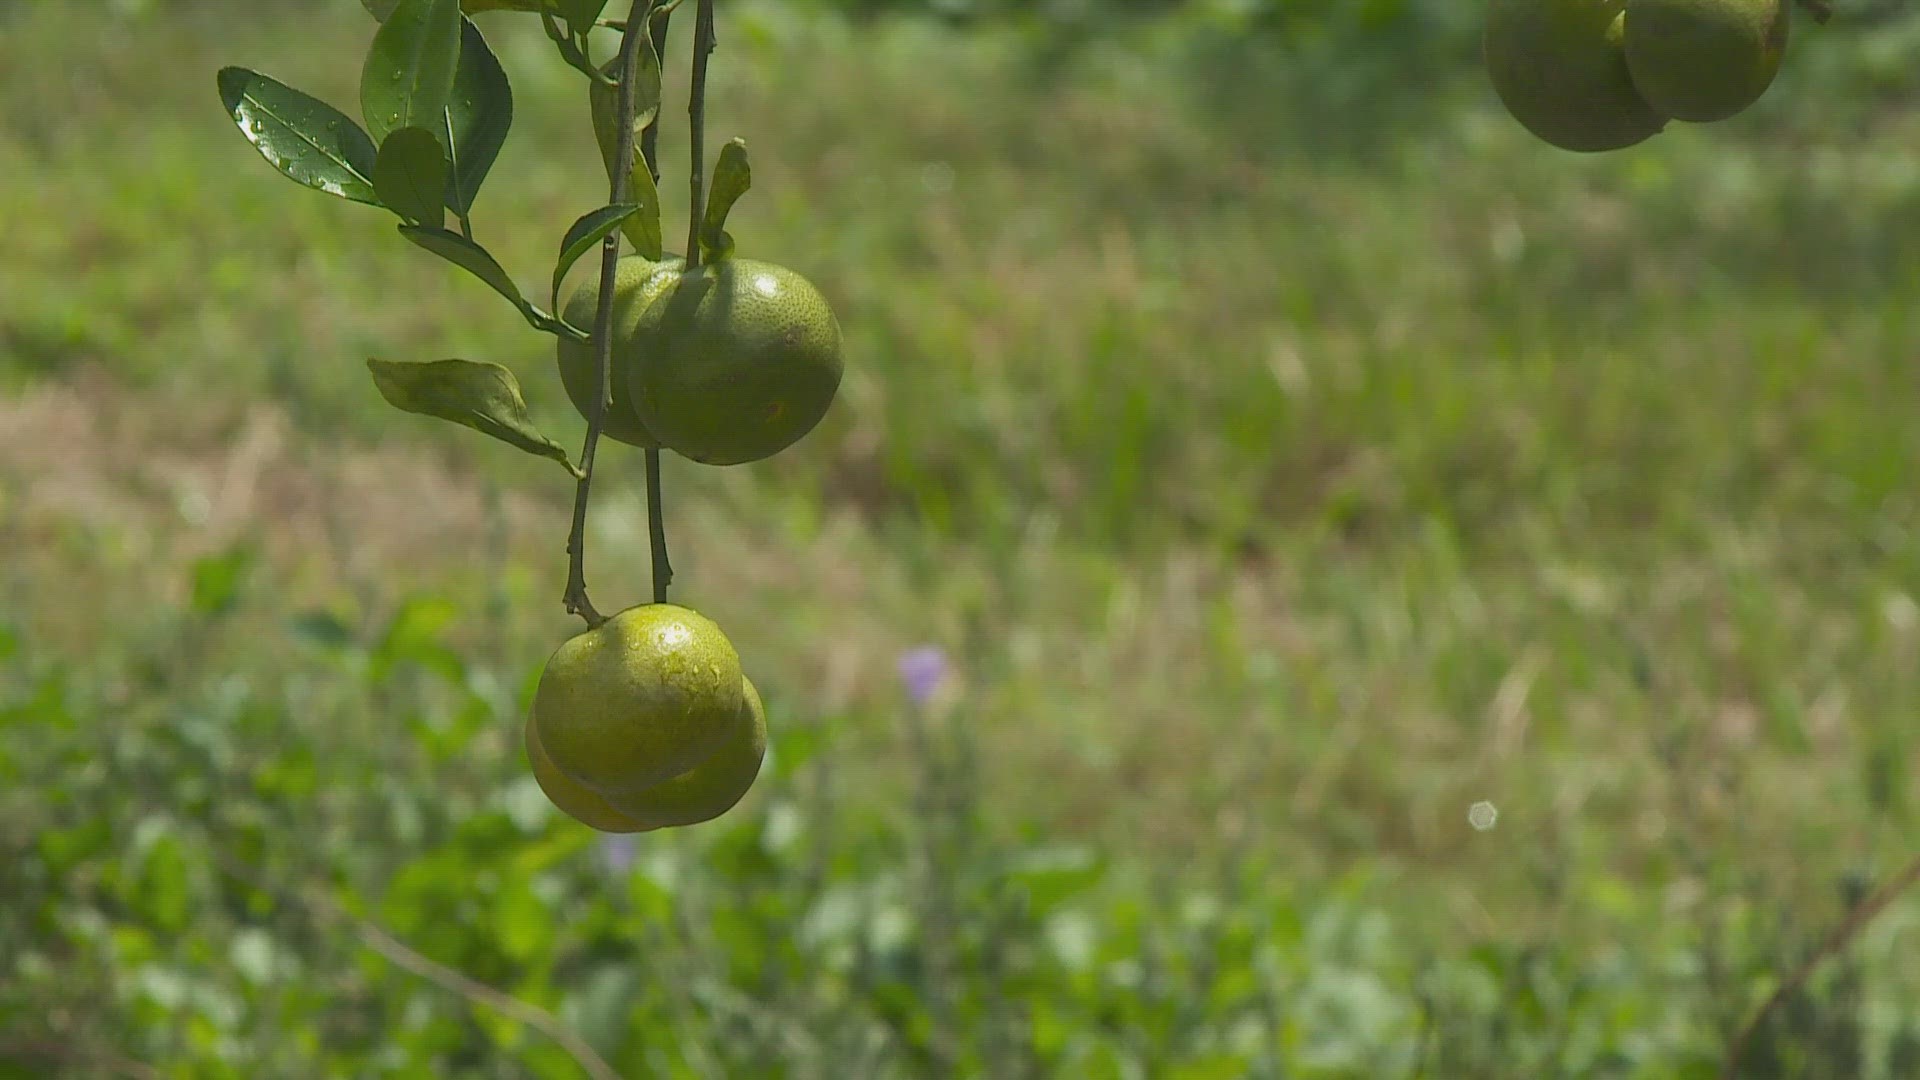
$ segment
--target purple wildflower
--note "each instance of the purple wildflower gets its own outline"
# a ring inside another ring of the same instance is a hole
[[[598,845],[600,858],[608,873],[615,877],[623,876],[630,871],[635,861],[637,845],[634,836],[627,834],[610,834],[601,838]]]
[[[916,705],[925,705],[937,691],[948,675],[949,664],[945,653],[936,646],[920,646],[902,654],[898,662],[898,672],[909,695]]]

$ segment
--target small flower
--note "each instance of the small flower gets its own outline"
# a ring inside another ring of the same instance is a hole
[[[925,705],[937,691],[948,675],[949,665],[945,653],[936,646],[920,646],[902,654],[898,662],[898,672],[910,697],[916,705]]]
[[[636,842],[634,836],[627,834],[610,834],[599,840],[598,852],[605,868],[610,876],[619,877],[628,873],[634,864],[636,855]]]

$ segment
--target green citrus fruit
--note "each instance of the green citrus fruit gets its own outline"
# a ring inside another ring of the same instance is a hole
[[[620,812],[600,793],[572,779],[556,767],[540,742],[537,727],[529,717],[524,730],[525,747],[533,775],[544,793],[556,807],[582,823],[603,832],[622,833],[649,831],[648,827]]]
[[[537,683],[531,713],[539,741],[557,768],[572,779],[607,796],[618,797],[673,778],[698,765],[749,726],[739,656],[716,624],[694,611],[671,604],[648,604],[628,609],[563,643],[550,657]]]
[[[653,261],[631,254],[619,260],[615,273],[611,398],[603,420],[602,434],[622,442],[645,448],[659,445],[637,415],[629,391],[628,371],[637,361],[632,330],[649,304],[672,285],[680,260]],[[560,338],[557,348],[558,367],[566,393],[583,417],[589,418],[599,385],[597,362],[591,343]],[[562,319],[591,333],[597,312],[599,273],[583,283],[572,293],[562,310]]]
[[[618,813],[648,829],[692,825],[719,817],[739,802],[755,782],[763,761],[768,739],[766,716],[761,697],[749,679],[743,683],[744,707],[748,720],[744,728],[703,762],[675,778],[634,793],[618,796],[610,804]]]
[[[827,301],[805,278],[787,268],[753,260],[728,258],[681,275],[646,310],[635,330],[636,362],[626,368],[638,416],[662,444],[694,460],[713,465],[739,464],[767,458],[802,438],[824,417],[837,391],[843,371],[841,329]]]
[[[1788,38],[1792,0],[1627,0],[1624,39],[1625,54],[1631,76],[1641,95],[1658,111],[1682,121],[1708,122],[1726,119],[1746,109],[1762,96],[1777,74]]]
[[[1491,0],[1483,33],[1483,56],[1492,84],[1508,112],[1535,136],[1559,148],[1581,152],[1596,152],[1633,146],[1659,132],[1668,121],[1638,93],[1628,71],[1623,39],[1623,0]]]

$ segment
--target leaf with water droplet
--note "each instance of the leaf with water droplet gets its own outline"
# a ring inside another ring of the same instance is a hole
[[[391,404],[404,411],[441,418],[477,430],[533,454],[560,462],[576,479],[581,475],[563,448],[537,429],[530,419],[521,389],[512,372],[498,364],[453,358],[430,362],[396,362],[370,358],[367,363],[379,392]]]
[[[261,74],[241,67],[226,67],[218,72],[217,83],[224,106],[244,136],[284,175],[300,184],[335,196],[372,205],[381,205],[372,180],[377,154],[372,140],[356,123],[327,104]]]
[[[450,134],[454,169],[447,186],[446,205],[457,213],[469,209],[504,144],[513,120],[513,97],[507,75],[473,20],[463,18],[459,59],[453,87],[453,98],[446,111],[446,124]]]
[[[374,139],[381,142],[394,129],[410,126],[423,127],[444,140],[444,114],[452,92],[461,45],[461,16],[458,0],[400,0],[374,36],[362,67],[360,90],[362,111]]]

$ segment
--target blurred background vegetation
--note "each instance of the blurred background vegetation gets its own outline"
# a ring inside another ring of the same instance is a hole
[[[1920,836],[1920,364],[1920,18],[1848,7],[1824,30],[1800,19],[1780,81],[1746,116],[1595,158],[1546,149],[1500,113],[1475,64],[1478,5],[1420,1],[725,0],[709,133],[750,141],[757,182],[731,223],[745,254],[794,265],[831,296],[849,333],[849,376],[829,421],[779,460],[725,471],[667,462],[676,597],[726,626],[771,706],[774,748],[755,791],[717,823],[615,842],[556,814],[525,772],[518,726],[539,664],[578,625],[560,607],[568,482],[550,464],[382,404],[363,360],[469,356],[515,367],[546,430],[579,443],[545,340],[478,284],[400,241],[386,215],[287,185],[237,135],[213,92],[219,65],[247,64],[353,111],[359,57],[374,24],[352,0],[14,0],[0,5],[0,986],[0,1077],[574,1077],[596,1055],[624,1077],[1661,1078],[1713,1076],[1740,1021]],[[565,226],[605,195],[581,89],[525,15],[479,17],[514,79],[519,121],[474,217],[478,234],[524,282],[539,281]],[[1920,902],[1902,900],[1773,1017],[1752,1046],[1747,1077],[1920,1077]],[[589,575],[603,609],[643,598],[648,565],[637,453],[603,443]],[[666,170],[684,176],[684,89],[669,86]]]

